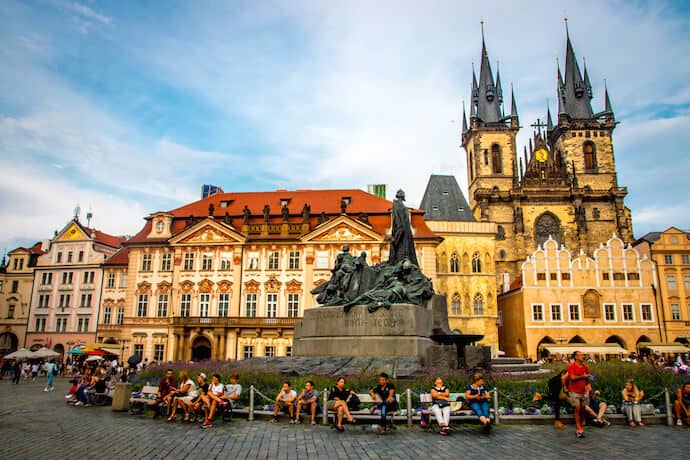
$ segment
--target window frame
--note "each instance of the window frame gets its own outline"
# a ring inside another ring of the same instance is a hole
[[[617,306],[615,303],[603,303],[602,305],[604,322],[609,322],[609,323],[618,321]],[[607,307],[612,307],[611,311],[613,314],[613,319],[608,319],[607,314]]]
[[[191,313],[191,306],[192,302],[191,293],[182,293],[180,296],[180,317],[189,317]]]
[[[630,303],[622,303],[621,306],[622,320],[625,322],[634,322],[635,320],[635,313],[634,304]],[[626,318],[627,314],[626,313],[626,307],[629,307],[629,310],[628,310],[630,318]]]
[[[278,314],[278,293],[266,293],[266,305],[265,314],[266,318],[277,318]]]
[[[301,251],[297,250],[292,250],[288,252],[288,270],[300,270]]]
[[[582,317],[581,306],[579,303],[571,303],[569,304],[568,305],[568,317],[570,322],[580,322],[582,321]],[[574,319],[572,315],[573,311],[572,307],[576,307],[577,317],[577,319]]]
[[[254,318],[257,314],[257,301],[258,293],[245,293],[245,307],[244,309],[245,317],[249,317]]]
[[[295,318],[299,317],[299,307],[300,293],[288,293],[287,298],[287,311],[288,317]]]
[[[545,322],[544,308],[544,304],[540,303],[533,303],[531,306],[531,313],[532,321],[535,322]],[[537,313],[539,314],[540,318],[537,317]]]
[[[210,316],[211,298],[211,293],[199,293],[199,316],[205,318]]]
[[[562,308],[562,304],[558,303],[553,303],[555,304],[550,304],[550,318],[551,322],[563,322],[564,320]],[[554,313],[555,313],[559,314],[557,319],[554,317]],[[557,310],[554,310],[554,307],[558,307]]]
[[[654,314],[652,306],[652,304],[647,303],[643,303],[641,304],[640,305],[640,317],[641,321],[646,322],[653,322],[654,320]],[[645,319],[645,307],[649,308],[648,309],[649,315],[649,319]]]
[[[137,296],[137,302],[136,317],[143,318],[147,317],[148,309],[148,293],[142,293]]]
[[[269,251],[267,259],[267,270],[277,271],[280,270],[280,252],[278,251]]]
[[[183,255],[183,266],[182,271],[188,272],[193,271],[194,271],[194,265],[195,253],[193,252],[185,252]]]
[[[230,293],[219,293],[218,298],[218,304],[217,317],[226,317],[229,315]]]
[[[169,302],[169,294],[165,293],[166,294],[158,294],[157,304],[156,315],[158,318],[163,318],[167,317],[168,308]]]

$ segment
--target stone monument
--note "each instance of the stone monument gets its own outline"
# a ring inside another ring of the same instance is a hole
[[[399,190],[393,203],[391,243],[389,261],[371,266],[367,264],[365,252],[355,257],[345,244],[335,261],[330,280],[312,290],[320,307],[305,310],[303,320],[296,325],[293,343],[293,355],[308,357],[352,357],[419,358],[423,363],[438,364],[438,358],[453,366],[457,359],[456,347],[445,342],[434,341],[432,337],[449,335],[445,296],[434,295],[432,283],[419,269],[410,225],[409,212],[404,203],[405,193]]]

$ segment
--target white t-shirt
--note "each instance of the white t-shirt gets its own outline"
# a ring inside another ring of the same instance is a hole
[[[281,401],[292,400],[296,398],[296,392],[293,390],[291,390],[288,392],[281,391],[280,395],[280,399]]]
[[[209,391],[213,394],[217,396],[221,396],[223,394],[224,386],[222,383],[220,383],[216,385],[212,384],[209,387]]]
[[[183,387],[187,385],[190,385],[188,392],[187,391],[187,396],[194,398],[198,397],[198,391],[195,382],[191,379],[187,379],[182,386]]]

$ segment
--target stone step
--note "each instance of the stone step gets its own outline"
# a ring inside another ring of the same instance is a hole
[[[539,371],[541,365],[535,364],[490,364],[490,370],[498,372],[532,372]]]
[[[490,364],[522,364],[526,363],[524,358],[512,357],[497,357],[491,359]]]

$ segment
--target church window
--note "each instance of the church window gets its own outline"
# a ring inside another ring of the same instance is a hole
[[[592,213],[593,219],[599,219],[600,217],[600,212],[599,208],[593,208]]]
[[[455,293],[452,297],[451,302],[451,314],[454,315],[460,315],[461,313],[461,303],[459,294]]]
[[[488,162],[488,150],[486,149],[485,148],[483,152],[484,154],[484,164],[486,165],[490,164]]]
[[[496,240],[504,240],[505,238],[505,231],[503,226],[502,225],[498,225],[497,228]]]
[[[595,170],[597,167],[597,163],[595,150],[595,146],[593,142],[585,142],[583,145],[583,149],[585,166],[585,170]]]
[[[484,312],[483,300],[483,296],[480,294],[476,294],[474,298],[473,305],[473,311],[474,315],[482,315]]]
[[[505,259],[506,257],[506,251],[502,249],[499,252],[499,258],[501,259]]]
[[[544,213],[535,221],[535,240],[536,244],[543,247],[543,245],[548,239],[550,237],[560,243],[561,235],[559,220],[551,213]]]
[[[482,271],[481,262],[481,258],[479,254],[480,253],[474,253],[472,257],[472,272],[475,273],[481,273]]]
[[[459,261],[457,253],[453,253],[450,258],[450,271],[451,273],[455,273],[459,272]]]
[[[495,174],[502,174],[502,165],[500,148],[497,144],[493,144],[491,148],[491,153],[493,172]]]

